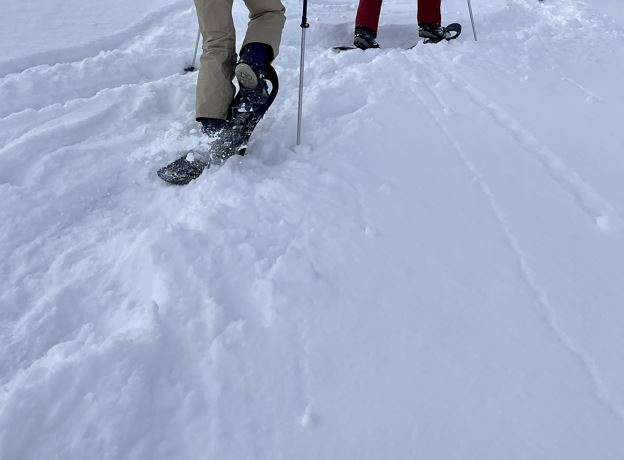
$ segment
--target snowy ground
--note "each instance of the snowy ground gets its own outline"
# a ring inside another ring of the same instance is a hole
[[[0,460],[341,459],[563,459],[623,459],[624,453],[624,138],[620,124],[624,116],[624,14],[619,0],[598,0],[587,5],[577,0],[473,0],[480,42],[473,42],[464,1],[445,0],[444,19],[464,23],[464,35],[454,43],[415,47],[414,1],[385,0],[379,39],[384,50],[333,54],[328,47],[349,42],[356,2],[320,0],[310,4],[303,147],[294,150],[300,31],[300,3],[287,1],[289,17],[277,66],[281,79],[281,94],[258,128],[246,158],[236,158],[184,188],[167,186],[155,176],[156,169],[199,141],[193,120],[194,76],[180,74],[191,54],[197,26],[191,1],[118,2],[110,9],[77,1],[28,3],[11,0],[3,7],[0,78]],[[234,5],[239,31],[247,21],[243,4]],[[48,23],[48,36],[27,34]]]

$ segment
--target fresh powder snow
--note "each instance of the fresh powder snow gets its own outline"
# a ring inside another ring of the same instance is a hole
[[[276,66],[281,93],[254,133],[246,157],[235,157],[184,187],[166,185],[155,170],[202,142],[194,116],[195,75],[181,72],[191,61],[198,25],[192,1],[3,0],[0,28],[0,460],[521,460],[624,460],[624,7],[619,0],[472,0],[478,41],[473,38],[466,0],[443,0],[443,23],[462,22],[463,36],[450,43],[417,46],[416,0],[384,0],[378,50],[333,53],[331,46],[351,44],[357,1],[309,0],[302,145],[295,148],[301,31],[301,1],[286,0],[288,18]],[[244,3],[236,0],[233,9],[240,44],[248,18]]]

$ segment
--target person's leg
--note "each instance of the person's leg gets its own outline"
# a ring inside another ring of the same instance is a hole
[[[201,119],[227,119],[228,110],[235,93],[235,88],[232,82],[236,62],[235,41],[235,31],[231,12],[232,8],[232,0],[195,0],[200,29],[203,39],[201,62],[198,79],[196,98],[196,118]]]
[[[440,10],[441,6],[441,0],[418,0],[418,7],[417,20],[419,25],[425,24],[437,27],[441,26],[441,14]]]
[[[355,25],[356,27],[363,26],[371,30],[376,37],[382,4],[382,0],[360,0],[356,16]]]
[[[272,60],[278,55],[285,19],[285,8],[280,0],[245,0],[245,4],[249,10],[249,20],[247,32],[243,44],[243,48],[252,43],[259,43],[269,45],[272,50],[272,56],[269,55],[268,60]]]

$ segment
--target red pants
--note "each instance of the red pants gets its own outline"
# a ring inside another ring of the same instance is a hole
[[[377,32],[382,0],[360,0],[356,17],[356,26],[366,26],[375,32]],[[418,14],[417,19],[419,24],[424,23],[431,24],[437,26],[441,26],[441,14],[440,12],[441,0],[418,0]]]

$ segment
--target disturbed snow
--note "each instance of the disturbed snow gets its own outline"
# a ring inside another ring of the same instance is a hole
[[[54,1],[24,10],[19,0],[11,0],[3,20],[17,32],[3,35],[4,56],[0,61],[0,454],[2,460],[49,459],[457,459],[620,459],[624,457],[624,170],[622,124],[623,19],[618,0],[601,0],[589,5],[577,0],[485,0],[473,3],[480,41],[473,41],[464,1],[446,0],[443,13],[446,22],[462,21],[465,34],[453,43],[403,49],[416,41],[414,1],[385,0],[379,39],[384,49],[333,54],[328,47],[349,42],[356,3],[324,0],[310,3],[303,145],[294,149],[300,34],[299,2],[287,1],[288,20],[277,65],[282,92],[256,132],[246,157],[234,159],[183,188],[164,185],[154,171],[200,141],[193,118],[195,75],[179,72],[189,61],[197,28],[190,1],[124,2],[100,12],[73,0],[52,16]],[[244,6],[238,1],[233,10],[240,31],[247,21]]]

